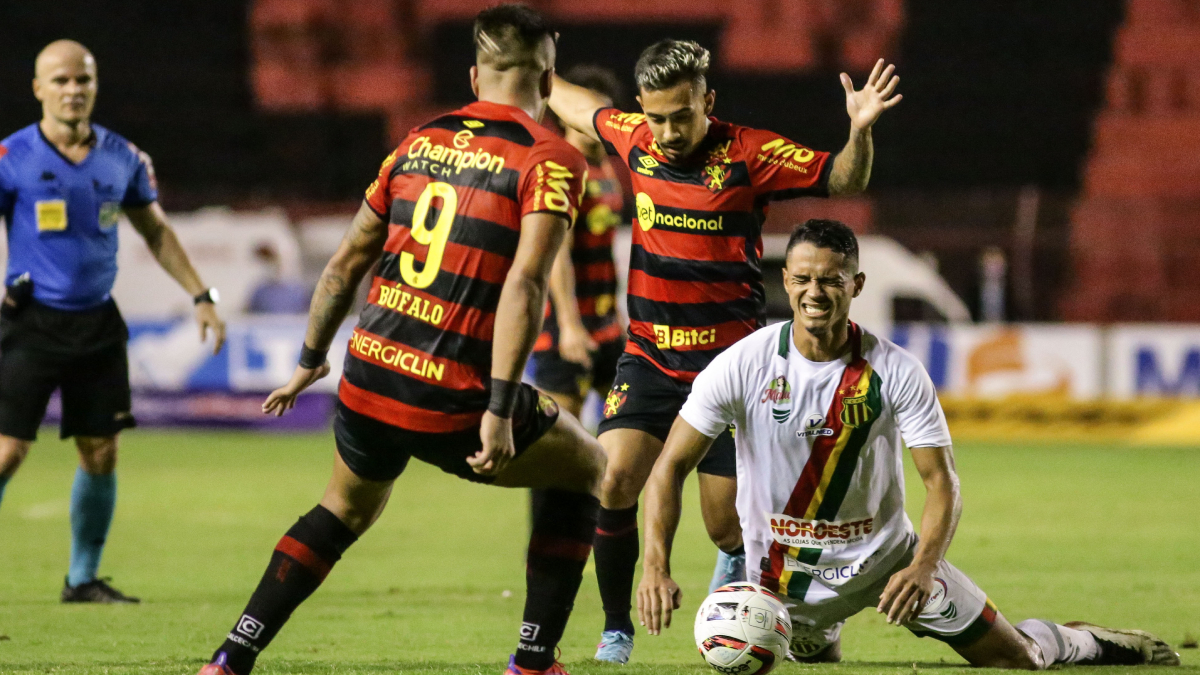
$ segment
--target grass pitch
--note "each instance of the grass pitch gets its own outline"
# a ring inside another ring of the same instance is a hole
[[[128,607],[64,606],[57,603],[69,549],[68,498],[75,460],[72,446],[45,432],[0,505],[0,673],[194,673],[223,638],[247,600],[281,534],[319,499],[332,463],[332,443],[329,434],[292,436],[135,430],[123,436],[117,515],[101,573],[112,576],[116,587],[143,598],[143,605]],[[1200,636],[1200,499],[1200,449],[1140,449],[1095,445],[971,444],[957,448],[966,510],[949,558],[978,582],[1013,622],[1032,616],[1063,622],[1076,619],[1152,630],[1177,646],[1185,636]],[[515,643],[523,603],[526,502],[522,492],[471,485],[415,461],[399,482],[381,521],[344,558],[321,589],[298,612],[260,661],[256,673],[500,673]],[[709,674],[691,644],[691,618],[710,576],[715,551],[704,534],[692,481],[673,565],[685,594],[679,621],[661,637],[639,635],[633,663],[625,667],[602,666],[590,661],[602,622],[594,575],[589,568],[563,646],[563,660],[574,674]],[[851,619],[844,631],[844,664],[810,668],[784,663],[777,672],[893,673],[966,668],[949,648],[886,625],[872,611]],[[909,467],[910,512],[916,522],[924,490]],[[1187,672],[1200,672],[1196,650],[1181,650]]]

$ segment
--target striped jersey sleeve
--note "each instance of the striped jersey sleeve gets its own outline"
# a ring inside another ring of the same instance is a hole
[[[746,148],[747,169],[758,194],[770,200],[780,200],[809,196],[828,197],[828,181],[833,162],[831,154],[806,147],[771,131],[741,127],[739,131],[741,145]]]
[[[597,111],[593,118],[593,125],[608,154],[624,157],[634,145],[634,133],[646,120],[645,115],[640,113],[625,113],[615,108],[602,108]]]
[[[569,226],[573,225],[578,214],[588,171],[587,162],[580,153],[564,141],[543,143],[540,147],[535,147],[528,160],[528,165],[521,179],[520,192],[521,216],[537,213],[549,213],[566,218]]]

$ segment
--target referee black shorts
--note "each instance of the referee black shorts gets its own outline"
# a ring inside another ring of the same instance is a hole
[[[609,430],[626,428],[644,431],[665,442],[675,419],[691,391],[691,385],[671,378],[642,357],[624,353],[618,362],[613,387],[605,400],[603,420],[599,423],[598,432],[602,434]],[[697,472],[726,477],[736,477],[736,454],[732,429],[727,429],[716,438],[708,453],[697,466]]]
[[[80,311],[66,311],[31,302],[14,317],[0,317],[0,434],[28,441],[35,440],[52,392],[61,389],[62,411],[60,438],[75,436],[109,437],[136,424],[131,412],[131,397],[126,346],[128,331],[115,303],[111,300],[98,307]]]
[[[394,481],[404,470],[412,457],[433,465],[445,472],[470,481],[487,484],[494,481],[494,477],[476,474],[466,460],[481,450],[480,427],[476,425],[464,430],[441,433],[418,432],[399,428],[353,411],[339,400],[333,425],[337,450],[345,463],[356,476],[369,481]],[[521,384],[512,418],[515,459],[550,430],[557,421],[559,410],[553,399],[526,384]]]

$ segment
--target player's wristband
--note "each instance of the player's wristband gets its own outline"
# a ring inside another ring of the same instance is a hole
[[[488,411],[500,418],[511,418],[515,407],[517,394],[520,387],[520,382],[512,382],[492,377],[490,399],[488,407]]]
[[[304,344],[301,350],[299,361],[300,366],[307,369],[316,369],[323,365],[326,361],[328,350],[319,350],[313,349]]]

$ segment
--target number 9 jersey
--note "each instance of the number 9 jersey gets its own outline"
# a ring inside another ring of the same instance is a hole
[[[388,233],[365,306],[350,341],[339,398],[348,409],[398,428],[425,433],[459,431],[478,425],[488,405],[494,319],[501,291],[517,250],[524,215],[541,212],[560,215],[569,226],[574,223],[587,173],[586,159],[576,150],[518,108],[489,102],[476,102],[414,129],[383,163],[378,178],[367,188],[366,204],[388,223]]]

